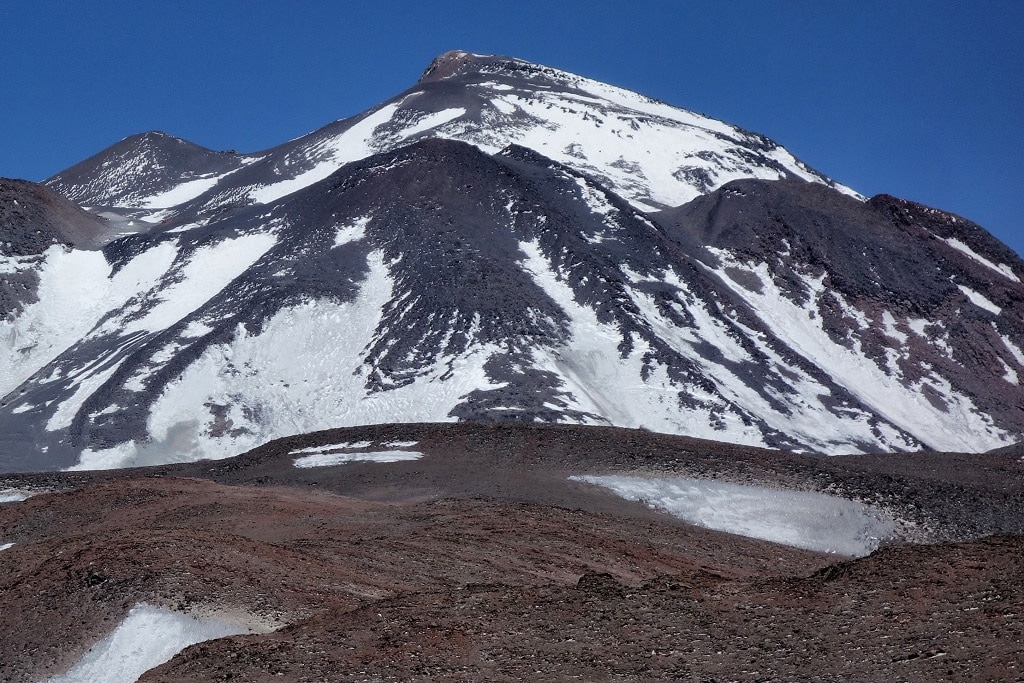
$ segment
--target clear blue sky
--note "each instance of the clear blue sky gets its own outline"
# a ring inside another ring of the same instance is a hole
[[[688,1],[557,0],[400,2],[171,0],[63,2],[6,2],[0,22],[0,176],[42,180],[132,133],[159,129],[214,149],[261,150],[361,111],[410,86],[433,57],[449,48],[516,56],[610,82],[768,135],[826,174],[866,194],[886,192],[959,213],[984,225],[1021,254],[1024,246],[1024,0]]]

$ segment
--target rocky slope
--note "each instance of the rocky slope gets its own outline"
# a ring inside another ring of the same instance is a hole
[[[0,505],[0,656],[0,680],[21,683],[60,675],[142,604],[233,623],[243,635],[220,638],[187,648],[139,680],[158,681],[599,680],[892,680],[1008,680],[1019,676],[1020,621],[1014,617],[1024,594],[1021,536],[1024,520],[1021,461],[1003,456],[961,455],[814,458],[623,429],[502,424],[498,425],[391,425],[334,430],[277,441],[235,459],[126,471],[8,475],[0,487],[38,495]],[[897,535],[869,557],[856,560],[705,529],[568,478],[572,474],[632,473],[662,481],[682,476],[770,486],[778,492],[816,491],[870,502],[900,520]],[[392,462],[357,460],[386,446],[422,457]],[[308,457],[341,455],[349,461],[300,467]]]

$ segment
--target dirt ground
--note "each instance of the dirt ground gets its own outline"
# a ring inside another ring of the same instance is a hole
[[[336,430],[282,440],[233,459],[118,472],[23,475],[3,478],[0,487],[47,489],[51,492],[0,506],[0,541],[16,544],[0,554],[0,681],[32,683],[65,670],[140,601],[205,614],[236,615],[259,633],[197,644],[144,676],[143,681],[790,681],[805,680],[914,681],[1024,680],[1024,628],[1019,617],[1024,606],[1024,465],[1015,456],[941,454],[815,458],[620,429],[496,425],[395,425]],[[566,478],[570,475],[639,471],[835,492],[882,506],[900,519],[902,538],[866,558],[851,560],[702,529]],[[292,465],[298,449],[361,440],[375,445],[414,440],[421,460],[299,469]]]

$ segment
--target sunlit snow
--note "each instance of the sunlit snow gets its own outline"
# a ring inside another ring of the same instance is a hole
[[[305,152],[310,159],[320,159],[314,167],[273,184],[253,189],[249,194],[250,198],[257,203],[269,203],[328,177],[346,163],[362,159],[376,153],[373,134],[377,127],[390,121],[402,102],[397,102],[382,106],[355,123],[340,135],[323,140]]]
[[[309,453],[321,453],[327,450],[338,450],[347,449],[352,450],[369,448],[374,443],[370,441],[359,441],[355,442],[344,442],[340,443],[296,449],[290,452],[291,455],[297,455]]]
[[[978,292],[962,285],[957,285],[961,292],[976,306],[992,313],[996,315],[1000,314],[1002,309]]]
[[[617,325],[599,322],[595,309],[577,303],[571,287],[556,272],[543,254],[537,242],[521,242],[519,247],[526,257],[522,263],[524,269],[570,319],[571,340],[566,345],[554,348],[538,347],[533,350],[533,367],[553,372],[564,381],[572,409],[603,416],[607,423],[628,427],[643,427],[667,433],[683,433],[702,438],[710,438],[751,445],[764,445],[762,436],[756,427],[744,424],[738,415],[722,410],[722,428],[713,427],[710,417],[711,407],[726,408],[720,398],[702,392],[696,387],[686,387],[691,395],[707,402],[707,409],[687,409],[680,406],[678,399],[679,388],[670,381],[663,366],[658,364],[644,372],[648,346],[642,339],[634,339],[634,350],[623,359],[620,353],[621,332]]]
[[[173,262],[176,250],[173,244],[163,243],[140,254],[114,275],[101,251],[66,250],[60,246],[50,247],[44,254],[43,264],[39,272],[38,301],[29,305],[16,317],[0,320],[0,396],[5,395],[78,341],[108,312],[119,308],[133,297],[154,287]]]
[[[545,73],[569,89],[517,88],[496,82],[474,84],[468,88],[481,110],[481,120],[467,114],[470,108],[458,107],[424,113],[407,104],[424,93],[416,91],[372,111],[338,134],[308,137],[303,146],[289,152],[283,163],[278,165],[280,181],[245,189],[248,198],[258,203],[269,203],[326,178],[345,164],[407,144],[411,139],[427,136],[460,140],[493,154],[513,143],[527,147],[585,173],[599,177],[618,194],[642,210],[677,206],[735,179],[752,177],[770,179],[793,176],[816,182],[828,182],[783,149],[728,124],[645,97],[640,94],[549,68]],[[856,192],[837,184],[838,191],[858,197]]]
[[[334,246],[335,247],[345,244],[365,238],[365,230],[370,221],[370,216],[357,218],[349,224],[338,227],[335,237]]]
[[[422,453],[414,451],[400,450],[390,450],[388,451],[354,452],[324,453],[312,454],[295,459],[293,465],[298,468],[306,468],[323,467],[355,462],[367,462],[388,463],[417,460],[423,457]]]
[[[115,333],[121,336],[120,344],[108,350],[85,367],[77,370],[73,376],[76,385],[75,392],[61,403],[46,425],[47,430],[55,431],[69,426],[83,404],[93,392],[115,373],[127,356],[124,352],[142,340],[145,333],[164,329],[184,318],[222,290],[229,282],[241,274],[276,243],[276,237],[268,234],[252,234],[226,240],[196,251],[185,265],[176,270],[174,283],[136,299],[134,305],[125,308],[91,332],[90,336]]]
[[[216,175],[184,182],[168,190],[152,196],[137,203],[141,208],[156,209],[174,207],[197,197],[216,185],[223,176]]]
[[[437,127],[442,125],[462,116],[466,114],[466,109],[462,108],[450,108],[438,112],[434,112],[427,114],[410,127],[403,130],[402,135],[407,138]]]
[[[7,542],[9,543],[4,543],[0,544],[0,551],[6,550],[14,546],[14,543],[13,543]]]
[[[947,238],[944,241],[955,249],[966,255],[973,260],[1000,274],[1014,282],[1021,283],[1020,279],[1008,265],[1001,263],[997,264],[979,254],[962,242],[954,238]]]
[[[240,624],[213,618],[200,618],[143,603],[135,606],[111,634],[97,643],[65,674],[48,679],[42,683],[133,683],[145,672],[169,660],[186,647],[204,641],[251,632],[248,628]]]
[[[812,492],[783,490],[764,487],[682,477],[664,477],[612,475],[608,476],[577,476],[570,479],[604,487],[629,500],[642,502],[650,507],[662,510],[699,526],[806,549],[852,556],[864,556],[876,549],[880,541],[894,536],[895,525],[892,519],[872,507],[840,497]]]

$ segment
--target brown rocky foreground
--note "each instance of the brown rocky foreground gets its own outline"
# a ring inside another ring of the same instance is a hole
[[[439,425],[395,425],[338,430],[282,440],[230,460],[117,472],[26,475],[4,478],[0,487],[45,489],[51,492],[0,506],[0,541],[16,544],[0,553],[0,681],[33,682],[63,672],[140,601],[245,620],[257,633],[200,643],[143,676],[142,681],[850,681],[1024,680],[1024,482],[1024,465],[1016,456],[940,454],[814,458],[628,430],[570,427]],[[609,472],[671,473],[838,493],[883,507],[900,520],[900,537],[867,558],[851,560],[698,528],[566,477]],[[297,469],[292,451],[323,444],[415,442],[422,460]]]

